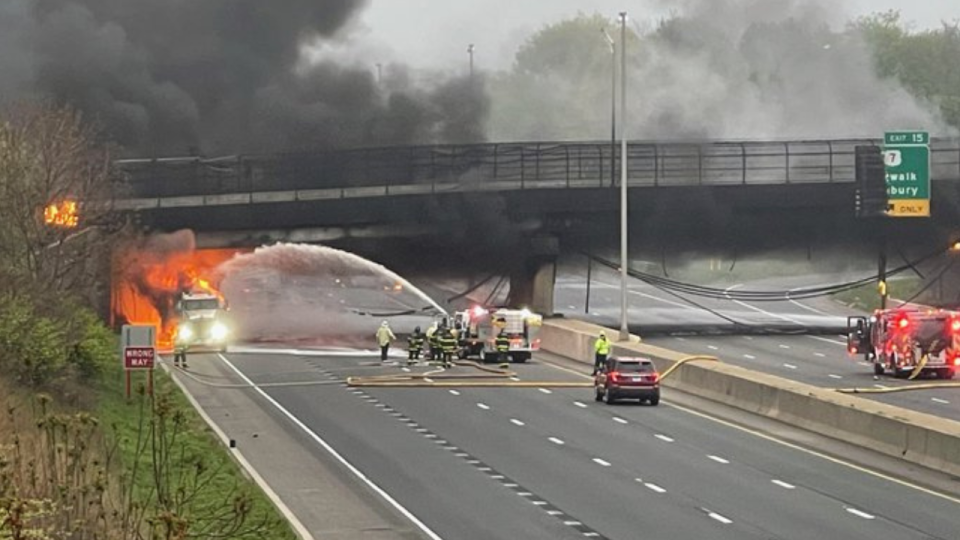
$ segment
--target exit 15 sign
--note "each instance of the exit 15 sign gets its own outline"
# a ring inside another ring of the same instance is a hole
[[[930,217],[930,164],[929,133],[922,131],[898,131],[884,133],[884,152],[885,175],[888,198],[888,206],[887,215],[893,217]]]

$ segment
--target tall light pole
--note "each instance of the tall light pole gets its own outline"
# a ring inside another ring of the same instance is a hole
[[[467,50],[469,57],[469,74],[472,81],[474,74],[474,51],[475,47],[472,43],[468,45]]]
[[[600,29],[605,38],[610,48],[611,56],[611,144],[610,169],[611,187],[615,186],[616,170],[615,172],[616,152],[616,78],[617,74],[616,63],[616,49],[615,42],[604,27]]]
[[[627,12],[620,12],[621,32],[620,58],[621,62],[620,76],[621,80],[620,130],[621,134],[621,269],[621,302],[620,341],[629,341],[627,286],[628,252],[628,192],[627,183],[628,173],[627,162],[628,164],[626,129],[626,82],[627,78],[626,65],[626,30]]]

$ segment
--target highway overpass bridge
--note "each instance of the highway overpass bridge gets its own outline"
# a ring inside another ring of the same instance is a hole
[[[438,245],[476,260],[501,261],[519,250],[531,259],[510,271],[529,284],[536,274],[549,281],[551,262],[561,243],[589,244],[599,238],[616,241],[619,203],[619,153],[607,142],[591,141],[393,147],[292,154],[231,156],[211,159],[196,157],[122,160],[118,163],[129,179],[128,190],[116,203],[121,209],[136,211],[146,225],[156,230],[194,229],[201,247],[250,246],[277,241],[338,243],[367,242],[381,247],[389,237],[392,245]],[[691,249],[706,247],[746,251],[757,246],[795,245],[826,238],[847,237],[853,242],[875,241],[877,225],[854,218],[854,147],[881,140],[839,140],[778,141],[630,142],[627,152],[633,243]],[[945,240],[960,224],[960,139],[936,139],[932,142],[933,220],[899,220],[886,231],[906,243]]]

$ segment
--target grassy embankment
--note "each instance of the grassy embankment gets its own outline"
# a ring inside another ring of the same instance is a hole
[[[836,294],[833,298],[839,303],[858,310],[870,312],[880,307],[880,300],[876,283],[871,283],[866,285]],[[923,285],[922,281],[915,276],[888,281],[888,306],[898,305],[897,301],[912,298]]]

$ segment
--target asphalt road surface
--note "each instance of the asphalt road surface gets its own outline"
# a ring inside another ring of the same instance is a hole
[[[896,480],[715,419],[674,404],[670,394],[659,407],[628,404],[611,406],[592,401],[592,389],[506,388],[353,388],[338,383],[350,375],[397,374],[402,367],[382,367],[368,356],[279,354],[262,353],[196,356],[193,365],[223,363],[235,376],[232,382],[257,386],[217,391],[245,393],[288,430],[300,434],[299,445],[321,455],[333,450],[420,524],[422,537],[450,539],[700,539],[842,538],[863,540],[956,538],[960,527],[960,500]],[[558,359],[540,356],[532,364],[515,366],[520,380],[584,380],[584,366],[555,365]],[[270,468],[259,471],[270,481]]]
[[[848,356],[844,337],[837,335],[680,335],[645,338],[645,342],[681,352],[713,355],[728,363],[821,387],[852,388],[884,388],[907,387],[947,381],[927,380],[908,381],[885,376],[874,379],[872,366],[859,357]],[[732,319],[751,324],[845,326],[847,315],[856,314],[827,298],[799,301],[749,302],[697,298],[695,301]],[[666,324],[694,329],[729,323],[717,316],[643,283],[631,279],[629,321],[643,334],[643,327]],[[568,316],[581,318],[618,328],[620,294],[618,282],[613,282],[611,276],[603,276],[592,285],[590,313],[584,315],[585,287],[583,278],[562,275],[557,282],[556,309]],[[861,396],[905,408],[960,421],[960,387],[882,394],[861,394]],[[807,276],[799,278],[734,285],[731,289],[738,288],[780,290],[840,281],[836,276]]]

